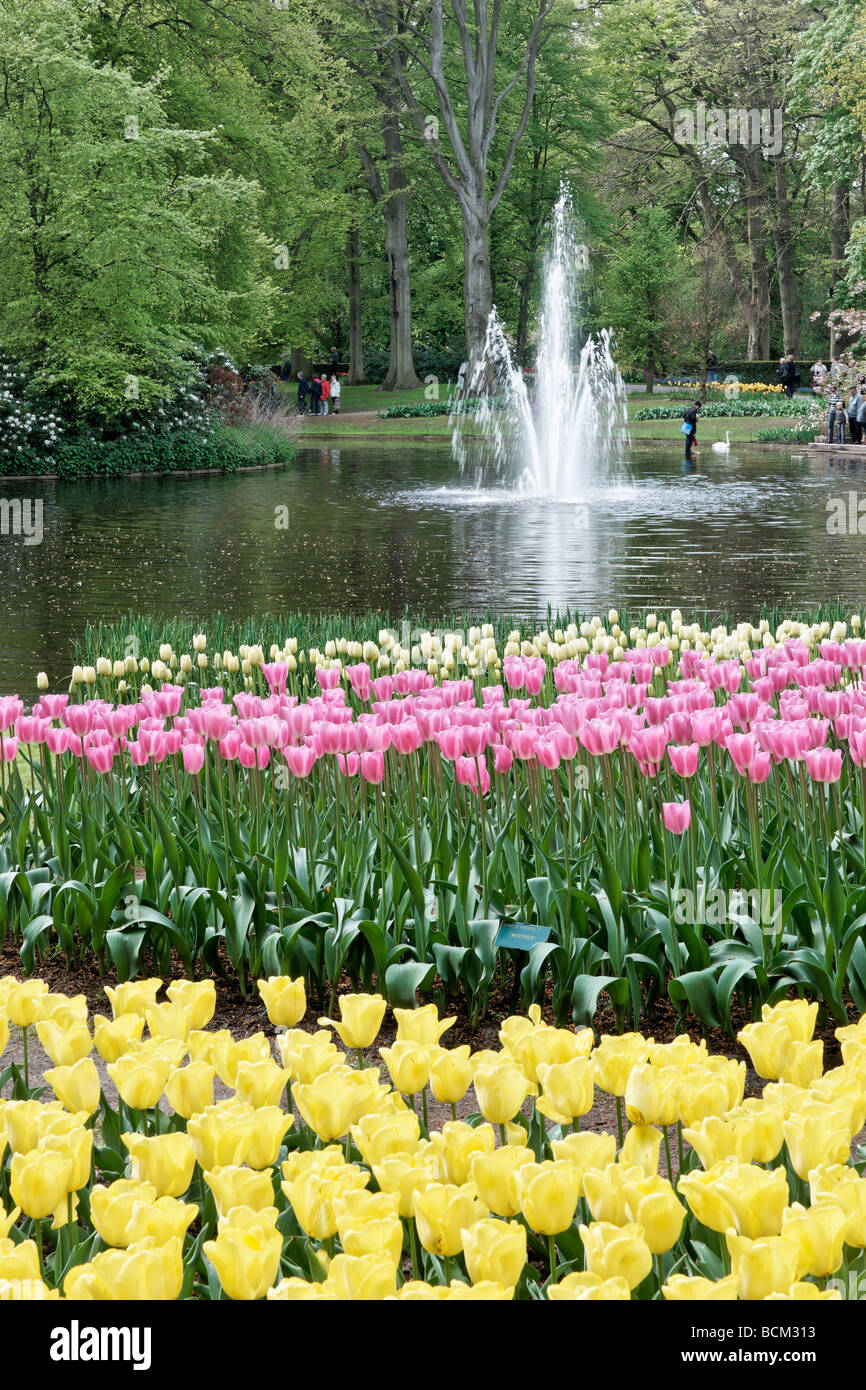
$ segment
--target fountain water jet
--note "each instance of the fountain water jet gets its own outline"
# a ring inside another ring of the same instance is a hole
[[[587,267],[585,247],[580,241],[568,191],[564,188],[555,207],[551,239],[543,270],[543,296],[536,369],[536,398],[534,404],[520,368],[515,363],[495,307],[488,322],[485,349],[452,412],[452,449],[463,474],[472,474],[480,487],[496,478],[540,495],[581,496],[590,485],[626,475],[627,416],[625,387],[611,354],[609,333],[603,330],[596,339],[582,334],[582,283]]]

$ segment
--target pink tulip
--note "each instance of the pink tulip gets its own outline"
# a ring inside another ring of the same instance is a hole
[[[336,758],[337,765],[341,773],[345,776],[354,776],[358,774],[360,765],[360,755],[354,751],[347,754],[338,754]]]
[[[678,746],[670,745],[667,750],[670,761],[676,773],[682,777],[687,778],[694,776],[697,770],[699,750],[697,742],[686,745]]]
[[[731,734],[727,737],[725,745],[739,774],[744,774],[754,759],[758,751],[757,741],[752,734]]]
[[[2,750],[2,758],[4,762],[11,763],[16,759],[19,745],[19,739],[15,736],[11,736],[0,743],[0,750]]]
[[[114,753],[112,746],[108,745],[99,746],[89,746],[85,752],[86,759],[98,774],[106,774],[112,770]]]
[[[286,662],[264,663],[261,668],[271,693],[282,694],[286,692],[288,673],[288,666]]]
[[[385,766],[383,752],[365,752],[360,755],[360,770],[362,778],[368,783],[377,784],[381,783],[384,777]]]
[[[747,776],[751,783],[758,784],[763,783],[769,776],[771,768],[771,758],[768,752],[759,751],[747,769]]]
[[[688,801],[681,802],[664,802],[662,807],[665,827],[673,834],[682,835],[688,828],[691,821],[691,807]]]
[[[299,746],[287,745],[282,751],[290,771],[296,778],[304,778],[308,776],[317,759],[315,751],[305,746]]]
[[[459,727],[454,727],[442,731],[435,736],[438,743],[443,757],[451,762],[461,756],[464,750],[464,730]]]
[[[821,783],[833,783],[839,780],[841,772],[842,753],[840,749],[832,750],[821,748],[806,753],[805,762],[807,770],[812,780]]]
[[[195,743],[185,743],[180,749],[185,771],[192,776],[200,773],[203,767],[205,759],[205,752],[202,745]]]
[[[510,749],[500,744],[495,746],[493,751],[494,761],[494,771],[498,774],[502,774],[506,773],[511,769],[513,761],[513,754]],[[864,735],[864,745],[866,745],[866,735]]]
[[[51,723],[46,719],[32,716],[28,717],[21,715],[17,720],[15,726],[15,734],[23,744],[40,744],[45,742],[46,735]]]
[[[63,719],[67,727],[71,729],[78,737],[82,737],[89,732],[93,725],[93,710],[90,704],[71,704],[63,713]]]

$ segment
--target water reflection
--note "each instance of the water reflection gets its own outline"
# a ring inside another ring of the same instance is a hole
[[[866,536],[827,534],[827,500],[858,487],[861,471],[843,456],[811,457],[737,448],[719,459],[709,454],[686,474],[677,442],[634,450],[631,480],[568,500],[463,487],[445,445],[306,448],[287,469],[231,477],[155,478],[70,484],[5,482],[0,497],[42,499],[44,542],[25,546],[22,536],[0,534],[0,588],[3,600],[0,691],[32,689],[34,671],[46,668],[55,680],[69,668],[70,640],[88,621],[113,620],[131,611],[193,615],[204,621],[217,609],[238,617],[296,608],[357,614],[376,608],[432,619],[462,610],[544,616],[548,605],[594,611],[621,604],[726,610],[753,617],[766,602],[803,612],[834,596],[856,606],[862,601]]]

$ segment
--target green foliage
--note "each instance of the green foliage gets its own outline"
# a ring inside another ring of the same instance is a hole
[[[647,208],[637,214],[626,229],[624,242],[614,249],[607,263],[602,294],[602,315],[613,329],[615,356],[629,370],[649,369],[655,371],[663,364],[670,339],[667,309],[674,292],[682,283],[686,267],[667,213],[662,208]]]
[[[271,433],[250,431],[244,428],[217,424],[204,433],[199,430],[181,430],[138,437],[129,435],[117,439],[75,438],[61,442],[49,457],[30,449],[17,455],[14,462],[0,466],[0,476],[54,475],[66,480],[91,477],[118,477],[131,474],[164,474],[187,471],[200,472],[211,470],[233,472],[240,468],[289,462],[295,455],[294,444]]]
[[[812,402],[810,397],[794,397],[789,399],[783,395],[772,395],[758,400],[754,396],[706,402],[700,413],[700,418],[785,417],[807,417],[811,414]],[[657,405],[642,407],[634,412],[632,418],[636,421],[682,419],[683,411],[681,403],[665,402]]]
[[[815,436],[815,427],[804,427],[800,428],[779,426],[756,432],[755,439],[759,442],[770,442],[804,444],[811,443]]]

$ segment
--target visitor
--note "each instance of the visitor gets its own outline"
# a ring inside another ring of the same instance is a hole
[[[309,384],[303,372],[298,371],[298,389],[297,402],[299,415],[305,415],[307,408],[307,399],[310,389]]]
[[[787,397],[792,399],[796,385],[801,379],[801,374],[795,362],[793,353],[789,351],[780,364],[780,379],[782,383]]]
[[[719,364],[717,356],[711,349],[707,355],[706,361],[707,375],[708,382],[713,382],[718,381],[718,368]]]
[[[859,411],[864,401],[862,386],[852,385],[849,389],[849,398],[847,410],[850,437],[852,443],[859,445],[862,441],[862,429],[858,419]]]
[[[819,393],[824,384],[828,370],[820,357],[811,367],[811,386],[813,394]]]
[[[315,374],[312,379],[310,391],[311,401],[311,412],[317,416],[320,414],[320,409],[322,398],[322,381],[318,374]]]
[[[845,443],[845,422],[847,413],[842,395],[833,387],[828,398],[828,443]]]
[[[335,372],[331,377],[330,386],[330,398],[333,404],[333,413],[336,415],[341,412],[341,384]]]
[[[696,435],[699,413],[703,404],[699,399],[683,413],[684,423],[681,430],[685,437],[685,463],[692,464],[692,448],[698,449]]]
[[[861,397],[861,404],[858,410],[857,419],[861,444],[866,438],[866,378],[861,378],[859,393]]]
[[[322,414],[327,416],[329,412],[330,383],[326,372],[323,372],[321,378],[322,406]]]
[[[336,374],[336,371],[339,364],[339,354],[336,346],[332,346],[331,350],[330,363],[331,371],[332,375]]]
[[[835,383],[838,379],[842,370],[842,364],[838,356],[834,356],[831,361],[830,374],[831,382]]]
[[[290,378],[290,365],[286,354],[282,354],[281,363],[279,373],[279,377],[282,382],[287,382]]]

